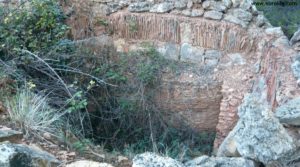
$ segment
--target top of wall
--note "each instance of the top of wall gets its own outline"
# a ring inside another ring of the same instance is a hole
[[[93,12],[96,16],[106,16],[119,11],[124,10],[133,13],[140,13],[144,12],[157,13],[167,13],[175,15],[179,15],[189,17],[201,17],[212,20],[222,20],[239,25],[244,28],[246,28],[252,24],[258,27],[271,27],[270,23],[267,20],[264,16],[262,12],[258,11],[254,5],[252,5],[252,0],[190,0],[92,0]]]

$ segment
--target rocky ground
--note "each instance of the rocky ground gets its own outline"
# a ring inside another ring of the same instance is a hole
[[[42,139],[31,136],[27,136],[25,137],[21,130],[9,122],[8,115],[4,107],[0,102],[0,166],[3,167],[71,167],[114,167],[110,164],[114,164],[114,166],[121,166],[128,167],[132,165],[128,158],[120,155],[114,155],[107,153],[104,151],[99,153],[88,151],[82,154],[69,147],[67,144],[60,141],[50,136],[50,134],[44,133]]]

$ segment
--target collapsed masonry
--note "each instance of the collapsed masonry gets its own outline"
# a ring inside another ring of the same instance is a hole
[[[86,1],[74,0],[67,3],[63,3],[66,14],[70,16],[68,22],[72,29],[71,34],[74,39],[80,39],[107,34],[112,37],[117,51],[126,52],[139,49],[143,42],[153,43],[165,57],[183,62],[192,63],[203,70],[199,71],[187,70],[179,76],[173,76],[167,75],[162,78],[163,84],[161,91],[157,95],[158,106],[166,110],[170,110],[189,122],[190,126],[198,130],[217,131],[217,136],[215,142],[215,148],[217,148],[235,125],[238,119],[237,109],[247,92],[251,92],[259,77],[263,77],[267,84],[267,100],[273,108],[300,94],[290,66],[296,52],[290,47],[288,39],[284,35],[280,28],[275,28],[270,25],[261,12],[257,11],[251,0],[223,0],[219,1],[209,0],[204,1],[200,0],[95,0]]]

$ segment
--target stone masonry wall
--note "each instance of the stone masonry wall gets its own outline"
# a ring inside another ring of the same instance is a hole
[[[300,94],[296,82],[290,68],[291,62],[296,53],[289,45],[288,40],[284,35],[280,28],[275,28],[270,25],[261,12],[257,11],[251,0],[222,0],[218,1],[210,0],[92,0],[88,1],[72,0],[67,3],[62,3],[66,12],[71,18],[67,21],[72,28],[71,35],[74,39],[81,39],[106,34],[113,37],[117,51],[127,51],[139,49],[142,42],[152,42],[165,57],[182,62],[192,63],[202,69],[209,69],[209,74],[190,71],[184,72],[185,76],[171,76],[167,74],[163,79],[164,85],[158,95],[158,106],[172,110],[188,120],[192,127],[201,130],[212,130],[217,132],[215,143],[216,149],[234,126],[237,120],[237,109],[245,94],[252,91],[252,87],[260,76],[264,77],[268,84],[268,100],[274,106]],[[207,77],[211,82],[199,82],[204,79],[198,75]],[[208,90],[215,96],[211,98],[204,90]]]

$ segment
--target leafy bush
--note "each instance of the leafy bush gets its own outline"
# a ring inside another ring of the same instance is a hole
[[[18,50],[23,49],[28,50],[34,52],[45,52],[49,51],[52,46],[57,44],[65,35],[65,33],[68,28],[63,22],[64,16],[61,10],[60,10],[58,2],[54,0],[32,0],[30,1],[26,1],[16,8],[11,9],[7,10],[2,9],[2,14],[0,18],[0,56],[13,56]]]
[[[300,22],[299,18],[300,14],[300,3],[295,1],[286,1],[289,2],[295,2],[298,4],[294,5],[287,6],[269,5],[257,5],[258,10],[263,11],[265,16],[270,22],[273,26],[278,27],[282,27],[283,30],[286,35],[290,38],[297,30],[300,26]],[[280,2],[277,0],[254,0],[254,2],[265,2],[263,3],[270,2]]]

